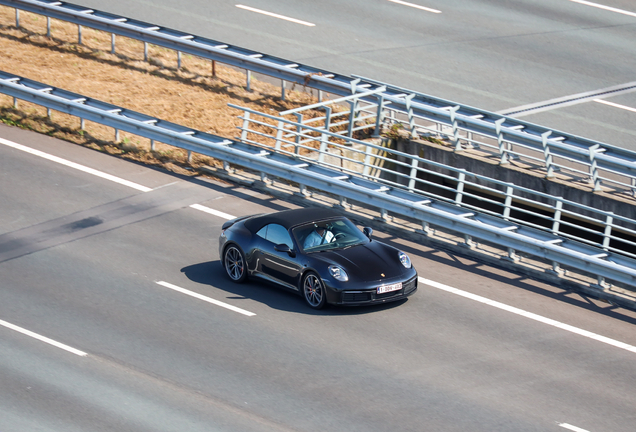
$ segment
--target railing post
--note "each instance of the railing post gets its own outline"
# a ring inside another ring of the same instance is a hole
[[[250,120],[250,112],[248,111],[244,111],[243,122],[241,130],[241,141],[245,143],[247,138],[249,128]]]
[[[412,157],[411,162],[411,166],[409,178],[408,190],[412,192],[414,191],[417,178],[418,168],[418,163],[419,163],[418,159]]]
[[[407,110],[409,125],[412,140],[413,139],[417,139],[418,137],[415,128],[415,121],[413,111],[411,104],[411,100],[414,98],[415,94],[410,94],[404,98],[405,100]]]
[[[609,250],[612,233],[613,219],[613,214],[614,213],[610,212],[609,213],[606,217],[603,242],[603,248],[606,252],[607,251]]]
[[[495,126],[497,137],[498,146],[500,155],[500,165],[509,164],[509,158],[508,153],[505,149],[503,138],[503,134],[501,130],[501,125],[505,122],[506,118],[501,118],[495,121]]]
[[[554,213],[553,224],[551,232],[556,235],[560,234],[559,233],[561,218],[562,214],[563,198],[561,197],[556,197],[555,211]]]
[[[396,111],[392,109],[389,109],[389,121],[390,125],[392,125],[396,123]]]
[[[323,133],[321,136],[321,144],[319,152],[319,156],[318,160],[320,163],[324,162],[324,158],[326,153],[328,149],[328,145],[329,139],[327,134]],[[325,124],[324,129],[328,132],[330,128],[330,119],[332,111],[330,107],[325,107],[326,114],[325,119]]]
[[[373,148],[372,147],[367,145],[365,149],[365,156],[363,168],[363,176],[367,177],[370,175],[371,169],[371,160]]]
[[[597,276],[597,286],[602,289],[610,288],[611,286],[611,284],[607,283],[604,277],[602,276]]]
[[[82,45],[82,26],[80,25],[78,25],[78,45]]]
[[[325,106],[325,130],[328,132],[330,132],[331,122],[332,108],[328,106]]]
[[[373,135],[373,137],[378,137],[380,136],[381,128],[384,118],[384,96],[379,94],[378,99],[378,103],[377,107],[376,120],[375,129]]]
[[[550,178],[554,177],[554,169],[552,163],[552,157],[549,146],[547,141],[548,137],[552,132],[550,131],[546,131],[541,135],[542,139],[542,144],[543,148],[546,167],[547,173],[545,177]]]
[[[345,197],[341,196],[339,198],[339,202],[338,206],[343,209],[346,210],[350,208],[351,206],[347,203],[347,199]]]
[[[388,218],[388,213],[387,209],[381,208],[380,211],[380,216],[375,219],[378,220],[382,222],[387,222]]]
[[[456,118],[456,114],[460,107],[459,105],[450,108],[450,120],[452,125],[454,148],[455,151],[460,151],[462,150],[459,138],[459,132],[458,123]]]
[[[281,121],[279,121],[278,124],[276,138],[275,147],[275,151],[278,152],[281,150],[281,140],[283,135],[284,129],[284,123]]]
[[[17,7],[15,10],[15,14],[16,28],[19,28],[20,26],[20,11]]]
[[[471,235],[465,234],[464,235],[464,243],[461,245],[473,250],[477,245],[473,240]]]
[[[299,154],[299,147],[301,139],[301,134],[305,131],[302,127],[303,115],[299,113],[296,113],[297,121],[296,135],[295,142],[295,147],[294,152],[295,154]]]
[[[517,255],[516,250],[512,248],[508,248],[508,254],[507,259],[512,262],[515,263],[517,263],[521,260],[520,259],[519,255]]]
[[[348,128],[348,132],[347,133],[349,138],[352,138],[353,130],[357,112],[358,108],[358,100],[357,98],[352,101],[349,102],[349,103],[351,107],[350,115]]]
[[[246,89],[249,93],[251,90],[251,71],[247,69],[246,70]]]
[[[144,42],[144,61],[148,61],[148,43],[146,42]]]
[[[593,184],[593,191],[597,192],[602,190],[601,185],[601,180],[598,174],[598,170],[596,158],[596,154],[605,150],[600,149],[600,144],[596,144],[591,146],[589,150],[590,164],[590,172],[591,180]]]
[[[562,277],[565,273],[565,272],[561,267],[559,263],[555,261],[553,261],[552,264],[552,269],[547,270],[547,272],[548,272],[555,275],[559,277]]]
[[[286,89],[286,83],[284,79],[281,79],[281,98],[284,102],[286,99],[285,91]]]
[[[50,38],[51,36],[51,18],[49,17],[47,17],[47,37]]]
[[[178,57],[178,68],[180,71],[181,67],[181,62],[182,56],[181,51],[177,51]],[[248,92],[249,90],[249,83],[248,85]]]
[[[434,233],[433,229],[430,228],[430,223],[426,221],[422,221],[422,234],[423,234],[428,237],[432,236]]]
[[[462,203],[462,199],[465,181],[465,172],[460,172],[458,176],[458,182],[455,201],[455,204],[459,206]]]
[[[222,168],[226,173],[231,174],[234,172],[233,168],[232,168],[230,163],[227,161],[223,161],[222,164],[223,164],[223,168]]]
[[[509,220],[511,211],[513,195],[514,193],[514,187],[512,186],[507,186],[506,191],[506,197],[504,203],[504,207],[503,216],[504,220]]]
[[[299,184],[299,193],[294,195],[300,196],[304,198],[310,196],[310,192],[308,191],[307,186],[303,184]]]
[[[111,54],[115,54],[116,52],[115,44],[116,36],[114,33],[111,33]]]

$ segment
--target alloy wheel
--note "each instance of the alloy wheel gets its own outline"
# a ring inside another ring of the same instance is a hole
[[[317,309],[321,308],[326,304],[325,293],[324,288],[322,282],[316,274],[310,273],[304,278],[303,287],[303,291],[305,299],[310,307]]]
[[[224,263],[227,273],[232,280],[238,282],[244,280],[245,270],[245,261],[242,254],[240,250],[233,246],[231,246],[226,249]]]

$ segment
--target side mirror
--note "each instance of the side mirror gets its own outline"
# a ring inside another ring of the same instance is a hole
[[[373,230],[373,229],[369,227],[364,227],[363,230],[364,235],[365,235],[370,241],[372,236]]]
[[[275,246],[274,249],[279,252],[283,252],[287,253],[290,257],[295,257],[296,255],[293,249],[291,249],[288,245],[284,244],[279,244]]]

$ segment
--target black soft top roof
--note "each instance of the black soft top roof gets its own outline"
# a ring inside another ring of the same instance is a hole
[[[302,209],[287,210],[279,212],[255,216],[245,220],[244,225],[250,232],[255,233],[264,226],[273,223],[279,224],[287,229],[300,224],[308,223],[341,216],[341,213],[333,209],[327,208],[300,208]]]

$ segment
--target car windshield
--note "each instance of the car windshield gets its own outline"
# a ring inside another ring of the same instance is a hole
[[[345,218],[338,218],[331,220],[308,224],[296,227],[292,230],[297,242],[305,252],[315,252],[346,248],[357,245],[366,243],[370,240],[349,220]]]

